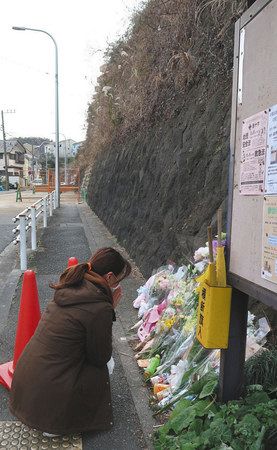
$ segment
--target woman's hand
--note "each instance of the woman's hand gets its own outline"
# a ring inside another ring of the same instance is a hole
[[[122,288],[119,284],[117,287],[112,289],[113,293],[112,291],[113,303],[113,307],[116,308],[118,304],[119,303],[122,296]]]

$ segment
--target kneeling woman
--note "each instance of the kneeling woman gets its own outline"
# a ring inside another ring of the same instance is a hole
[[[48,433],[57,434],[67,434],[88,431],[109,429],[113,425],[109,376],[107,365],[112,353],[112,325],[114,318],[114,308],[117,304],[121,295],[120,281],[130,274],[131,270],[130,264],[114,248],[104,248],[97,251],[87,263],[77,265],[67,269],[61,276],[58,284],[52,286],[56,291],[53,300],[48,304],[35,333],[22,354],[16,366],[12,384],[10,403],[11,412],[26,425]]]

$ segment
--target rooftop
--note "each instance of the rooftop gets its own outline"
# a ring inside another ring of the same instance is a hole
[[[26,151],[25,147],[21,143],[21,142],[16,139],[8,139],[10,140],[6,140],[6,147],[7,153],[11,152],[14,150],[20,151],[21,153],[25,153]],[[2,140],[0,140],[0,153],[4,153],[4,141]]]

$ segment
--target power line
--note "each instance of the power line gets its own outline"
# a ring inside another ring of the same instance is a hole
[[[0,59],[1,59],[6,62],[20,66],[32,71],[48,76],[53,76],[54,72],[48,72],[41,70],[34,66],[19,62],[16,61],[6,57],[2,55],[0,55]],[[63,90],[69,94],[69,95],[77,98],[79,95],[75,92],[77,91],[72,91],[66,87],[65,86],[63,82],[59,81],[59,84]],[[83,80],[88,80],[87,75],[83,75]]]
[[[19,62],[11,59],[4,56],[0,55],[0,58],[6,62],[8,62],[15,65],[23,67],[28,69],[31,70],[35,71],[44,75],[50,76],[51,75],[52,77],[52,73],[50,72],[46,72],[41,70],[34,66]]]

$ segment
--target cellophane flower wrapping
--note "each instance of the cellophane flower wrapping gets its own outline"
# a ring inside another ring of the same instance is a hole
[[[177,267],[172,264],[160,267],[138,291],[138,296],[134,302],[134,306],[139,309],[138,315],[142,322],[138,330],[138,336],[142,344],[152,339],[146,350],[142,349],[140,353],[140,358],[147,359],[159,354],[160,358],[160,364],[155,373],[150,380],[153,385],[160,383],[167,388],[157,394],[157,407],[161,410],[168,405],[173,406],[178,399],[191,395],[193,384],[212,374],[217,375],[219,371],[220,355],[220,350],[208,350],[203,348],[197,340],[195,336],[197,317],[198,294],[197,290],[198,284],[196,279],[205,269],[208,263],[207,257],[208,253],[207,247],[202,247],[195,252],[195,265]],[[248,322],[248,348],[252,356],[265,342],[269,327],[265,317],[258,323],[253,315],[249,315]],[[217,241],[213,241],[214,252],[216,252]]]

